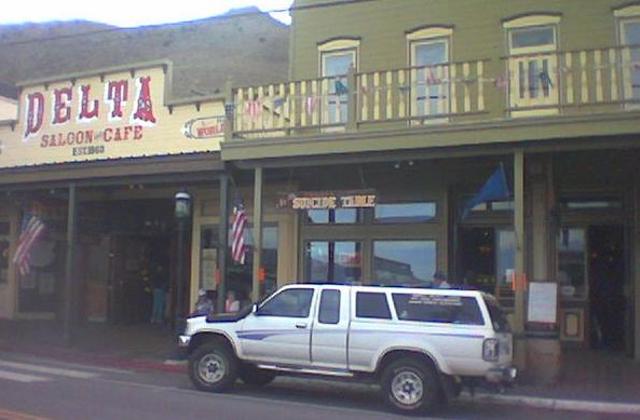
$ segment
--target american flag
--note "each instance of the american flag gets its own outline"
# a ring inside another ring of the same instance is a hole
[[[30,257],[33,247],[44,233],[45,231],[45,226],[43,221],[36,214],[26,213],[23,218],[22,227],[13,261],[17,266],[19,273],[23,276],[27,275],[30,271]]]
[[[244,234],[247,222],[247,219],[244,207],[241,203],[235,206],[233,211],[234,215],[231,232],[231,252],[232,260],[235,262],[243,265],[245,261],[246,251],[244,240]]]

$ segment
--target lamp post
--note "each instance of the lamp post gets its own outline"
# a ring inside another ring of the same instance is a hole
[[[175,194],[175,215],[177,223],[177,249],[176,272],[176,295],[175,318],[175,328],[177,334],[181,334],[184,330],[185,314],[185,247],[186,243],[185,236],[188,223],[191,216],[191,196],[186,191],[182,190]]]

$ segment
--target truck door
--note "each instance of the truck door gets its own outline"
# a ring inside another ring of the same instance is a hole
[[[317,310],[316,321],[313,327],[311,345],[311,354],[312,366],[318,368],[347,369],[347,339],[349,327],[349,289],[322,289]]]
[[[267,363],[275,363],[280,365],[309,366],[310,362],[310,345],[313,316],[312,305],[314,293],[314,288],[290,288],[280,291],[258,308],[256,312],[249,315],[243,322],[242,329],[238,334],[243,357],[250,360]]]

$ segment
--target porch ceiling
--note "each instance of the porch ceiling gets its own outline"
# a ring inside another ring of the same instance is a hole
[[[451,126],[425,126],[391,130],[347,132],[316,135],[252,139],[234,139],[223,143],[221,153],[223,161],[234,161],[240,167],[266,166],[299,166],[344,160],[370,161],[396,159],[404,156],[416,158],[420,155],[427,157],[469,156],[493,154],[506,154],[518,149],[537,152],[640,146],[640,111],[570,117],[566,116],[518,119],[473,123]]]

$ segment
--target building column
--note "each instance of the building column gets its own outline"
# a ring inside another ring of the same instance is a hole
[[[260,287],[262,282],[261,275],[262,262],[261,259],[262,255],[263,221],[263,205],[262,201],[263,189],[263,169],[259,167],[255,169],[254,186],[253,232],[254,243],[253,250],[253,261],[252,292],[252,300],[257,302],[261,295]]]
[[[77,205],[76,188],[75,184],[71,183],[68,188],[68,195],[67,236],[64,293],[63,302],[64,300],[63,323],[63,340],[66,345],[71,345],[72,339],[72,327],[75,307],[74,302],[75,250],[77,219]]]
[[[525,209],[524,196],[524,151],[516,151],[514,155],[514,221],[515,243],[515,265],[514,269],[516,274],[515,283],[515,300],[514,304],[515,308],[514,317],[514,332],[520,335],[524,333],[525,317],[525,293],[522,280],[525,272],[525,255],[524,251],[525,245],[525,226],[524,213]]]
[[[514,332],[514,364],[521,370],[526,369],[526,343],[524,335],[525,319],[525,293],[524,288],[525,258],[525,227],[524,212],[525,208],[524,195],[524,152],[518,149],[514,154],[514,182],[513,186],[514,202],[514,217],[515,255],[515,262],[514,266],[515,276],[513,280],[515,283],[514,320],[513,330]]]
[[[634,340],[634,352],[635,360],[640,361],[640,177],[636,176],[634,191],[633,241],[634,256],[632,261],[634,286],[633,288],[635,297],[634,308],[633,308],[635,316],[634,325],[635,329]]]
[[[528,170],[531,195],[531,251],[532,255],[531,261],[532,265],[531,270],[531,281],[553,281],[552,274],[550,257],[551,239],[550,212],[553,205],[552,200],[553,195],[552,190],[551,169],[548,158],[544,157],[531,159]]]
[[[227,275],[228,245],[229,223],[229,179],[227,174],[221,174],[219,178],[219,208],[218,245],[218,269],[219,283],[217,286],[217,302],[215,306],[216,312],[220,313],[224,312]]]

